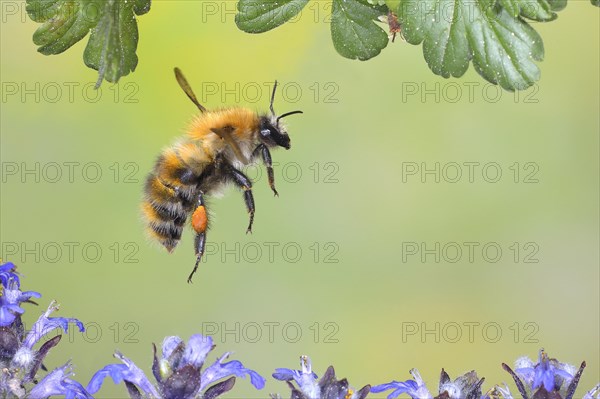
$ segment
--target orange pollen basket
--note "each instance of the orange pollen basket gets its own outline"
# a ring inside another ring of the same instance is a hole
[[[192,216],[192,226],[194,230],[198,233],[202,233],[202,232],[206,231],[207,223],[208,221],[205,207],[201,205],[201,206],[197,207]]]

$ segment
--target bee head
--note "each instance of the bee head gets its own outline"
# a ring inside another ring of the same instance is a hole
[[[260,126],[259,139],[261,142],[269,147],[280,146],[290,150],[290,138],[287,132],[284,127],[279,124],[276,119],[265,115],[260,118]]]
[[[263,115],[260,119],[260,125],[259,140],[269,147],[280,146],[290,150],[290,138],[284,126],[280,124],[280,119],[290,115],[302,113],[302,111],[296,111],[288,112],[278,116],[275,114],[273,106],[274,99],[277,86],[277,81],[275,81],[271,97],[270,107],[271,115]]]

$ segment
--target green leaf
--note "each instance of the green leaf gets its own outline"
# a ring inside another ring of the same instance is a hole
[[[554,11],[560,11],[567,7],[567,0],[548,0],[551,6],[551,9]]]
[[[288,21],[295,16],[302,10],[309,0],[240,0],[237,7],[238,11],[235,18],[236,23],[239,29],[249,33],[260,33],[268,31],[277,27]]]
[[[104,78],[110,82],[117,82],[121,76],[125,76],[134,71],[138,62],[136,52],[138,40],[138,33],[135,10],[146,12],[150,5],[150,0],[141,1],[111,0],[104,0],[104,7],[101,18],[92,32],[87,46],[84,52],[84,61],[88,67],[99,70],[98,87]]]
[[[387,7],[369,4],[365,1],[357,0],[333,0],[332,8],[331,31],[334,46],[338,53],[347,58],[353,59],[366,60],[371,58],[379,54],[383,48],[387,46],[389,38],[386,32],[374,22],[379,16],[387,14]]]
[[[405,0],[397,11],[403,30],[404,37],[410,44],[423,44],[424,57],[434,73],[444,77],[460,77],[466,72],[471,59],[477,72],[487,80],[508,90],[524,90],[540,78],[540,72],[535,62],[543,59],[544,52],[542,40],[535,30],[522,19],[514,17],[502,7],[494,6],[496,0],[409,0]]]
[[[97,23],[101,6],[101,2],[97,0],[82,0],[76,1],[54,0],[27,0],[26,7],[28,14],[33,21],[42,23],[33,36],[33,43],[39,46],[38,51],[45,55],[58,54],[63,52],[82,39]]]
[[[120,78],[135,70],[138,61],[136,53],[138,38],[137,24],[135,15],[141,15],[149,12],[151,0],[27,0],[26,7],[29,16],[34,21],[42,24],[36,31],[33,36],[34,43],[39,46],[38,51],[45,55],[58,54],[63,52],[79,41],[91,31],[91,35],[84,53],[84,62],[90,67],[99,71],[99,78],[96,87],[100,85],[103,79],[116,83]]]
[[[600,0],[591,0],[592,5],[600,7]]]
[[[139,16],[145,14],[150,11],[151,5],[151,0],[135,0],[134,5],[134,10],[135,14]]]
[[[509,14],[515,18],[521,16],[537,21],[550,21],[556,19],[557,15],[552,11],[555,9],[549,0],[498,0],[498,2]],[[564,0],[566,5],[566,0]]]

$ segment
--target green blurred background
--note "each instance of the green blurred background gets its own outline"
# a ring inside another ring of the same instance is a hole
[[[23,1],[16,15],[2,8],[2,156],[1,237],[3,258],[17,263],[24,278],[23,288],[43,292],[39,308],[28,307],[26,321],[31,323],[52,298],[61,301],[61,315],[78,317],[88,325],[87,335],[73,334],[51,353],[46,363],[52,368],[72,358],[78,380],[85,384],[96,370],[110,362],[117,348],[150,374],[151,344],[173,334],[187,339],[192,333],[213,331],[217,346],[209,360],[226,351],[266,377],[277,367],[297,368],[300,354],[310,354],[318,374],[331,364],[356,387],[409,378],[408,370],[416,366],[433,388],[442,366],[453,376],[475,368],[486,379],[485,388],[510,379],[499,366],[525,354],[535,359],[541,346],[562,361],[578,365],[584,358],[589,364],[580,385],[579,397],[599,380],[599,273],[598,242],[599,12],[586,1],[572,1],[556,22],[535,25],[544,38],[546,54],[539,85],[518,95],[500,91],[483,81],[472,69],[460,80],[445,80],[430,73],[418,48],[398,40],[369,62],[345,60],[335,52],[330,39],[327,2],[312,2],[297,21],[260,36],[241,33],[234,24],[235,2],[155,1],[149,14],[140,17],[139,68],[117,86],[103,83],[98,101],[91,101],[96,73],[83,65],[82,54],[87,38],[60,56],[46,57],[37,53],[31,37],[37,25],[27,20]],[[254,235],[245,235],[247,217],[240,194],[231,189],[224,198],[210,201],[213,225],[208,236],[210,253],[190,286],[185,281],[194,261],[190,230],[172,255],[146,240],[139,214],[142,184],[159,151],[182,134],[195,109],[174,81],[172,67],[180,66],[196,90],[219,87],[218,94],[199,94],[208,108],[237,103],[266,111],[270,84],[276,78],[289,89],[278,94],[275,105],[278,113],[301,108],[306,114],[288,118],[293,150],[273,152],[279,198],[272,198],[263,168],[254,190],[257,207]],[[240,380],[230,397],[265,397],[268,392],[289,393],[286,385],[269,379],[265,391],[254,391],[248,381]],[[440,259],[405,252],[414,242],[432,248],[440,242]],[[402,174],[413,166],[431,168],[440,163],[441,177]],[[486,243],[497,243],[503,254],[497,262],[486,261],[481,250]],[[125,388],[108,382],[100,393],[102,397],[125,397]],[[491,184],[482,177],[482,166],[489,164],[488,180],[498,166],[503,176]],[[471,263],[464,242],[479,242]],[[462,179],[451,184],[455,163],[462,165]],[[459,243],[463,256],[453,264],[454,248],[446,243]],[[471,183],[465,162],[479,162]],[[38,163],[40,171],[21,177],[22,170]],[[74,162],[73,182],[64,162]],[[533,170],[538,183],[524,181]],[[439,332],[421,336],[423,328]],[[23,87],[38,93],[24,96]]]

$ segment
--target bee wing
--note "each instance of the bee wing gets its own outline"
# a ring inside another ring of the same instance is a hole
[[[232,135],[233,127],[229,126],[221,128],[214,128],[210,130],[216,134],[228,144],[232,149],[235,154],[244,164],[248,164],[250,162],[243,153],[237,143],[234,139]]]
[[[205,112],[208,110],[204,106],[200,104],[196,97],[187,80],[179,68],[176,67],[174,70],[177,81],[182,89],[192,102],[198,107],[201,112]]]

